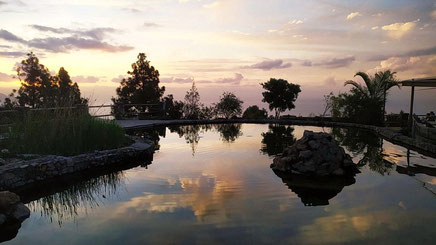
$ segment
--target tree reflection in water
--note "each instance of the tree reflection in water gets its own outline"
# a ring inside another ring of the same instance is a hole
[[[355,156],[361,155],[362,157],[357,164],[359,166],[368,166],[370,170],[374,171],[382,175],[389,174],[394,168],[395,164],[385,159],[386,154],[383,150],[383,139],[379,137],[368,131],[359,129],[351,128],[332,128],[332,134],[339,143]]]
[[[230,143],[235,142],[238,137],[242,136],[241,128],[241,124],[216,124],[218,125],[214,125],[214,127],[220,134],[220,138],[225,142]]]
[[[89,209],[95,208],[103,204],[105,199],[116,194],[120,186],[124,185],[124,176],[123,171],[117,171],[104,175],[84,180],[79,178],[74,180],[76,183],[67,187],[62,189],[62,184],[57,183],[58,187],[43,186],[42,185],[44,191],[27,190],[22,194],[23,200],[29,202],[28,207],[35,213],[39,212],[43,217],[47,217],[52,222],[56,220],[60,226],[65,220],[74,219],[79,215],[79,212],[87,213]],[[36,189],[41,190],[42,188],[38,188]],[[64,182],[69,182],[70,180]],[[49,189],[54,188],[54,190]],[[34,201],[29,201],[29,199]]]
[[[266,154],[270,156],[274,156],[278,154],[282,153],[285,148],[295,143],[296,140],[293,134],[294,128],[290,126],[275,124],[271,124],[267,127],[269,128],[268,132],[262,133],[262,146],[261,151]]]
[[[171,132],[176,132],[180,137],[184,137],[187,144],[191,145],[192,155],[195,155],[199,142],[201,138],[200,134],[204,133],[208,131],[215,130],[220,133],[220,138],[225,142],[232,143],[236,141],[236,139],[242,135],[241,128],[241,124],[207,124],[205,125],[193,125],[171,126],[168,127]]]

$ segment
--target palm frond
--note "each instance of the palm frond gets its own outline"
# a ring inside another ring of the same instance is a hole
[[[368,96],[368,91],[363,86],[358,83],[352,80],[349,80],[344,83],[344,86],[348,85],[352,85],[353,86],[357,89],[363,94],[366,96]]]

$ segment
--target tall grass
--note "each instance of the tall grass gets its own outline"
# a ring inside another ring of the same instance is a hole
[[[77,113],[73,111],[52,111],[50,112],[30,113],[19,121],[14,122],[10,127],[6,139],[0,140],[0,148],[7,148],[11,153],[24,154],[22,153],[37,154],[72,155],[99,150],[118,148],[128,143],[124,130],[113,121],[93,118],[86,112]]]

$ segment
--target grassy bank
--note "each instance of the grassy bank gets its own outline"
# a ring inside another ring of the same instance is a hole
[[[125,136],[124,130],[113,121],[105,120],[94,118],[87,114],[77,115],[63,112],[55,114],[30,116],[11,124],[4,140],[0,140],[0,149],[8,149],[11,154],[35,154],[72,155],[98,150],[111,149],[117,148],[128,144],[129,140]]]

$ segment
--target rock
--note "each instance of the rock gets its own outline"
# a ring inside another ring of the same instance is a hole
[[[5,222],[7,218],[4,214],[0,214],[0,227],[4,222],[5,224]]]
[[[9,210],[15,205],[20,202],[20,200],[19,196],[14,193],[7,191],[3,191],[1,192],[0,193],[0,212],[3,213]]]
[[[5,160],[1,158],[0,159],[0,166],[6,165],[7,164],[6,160]]]
[[[22,222],[30,216],[30,211],[28,207],[27,207],[22,203],[18,203],[15,208],[15,209],[11,215],[11,217],[12,217],[20,222]]]
[[[307,176],[342,176],[346,174],[354,175],[359,171],[349,155],[345,153],[345,149],[341,148],[331,135],[322,132],[318,133],[306,130],[303,134],[302,138],[295,142],[295,144],[285,149],[283,154],[276,157],[270,167],[275,170],[294,173],[300,173]]]
[[[304,150],[306,151],[300,151],[299,156],[299,158],[305,159],[309,159],[313,154],[312,151],[308,150]]]
[[[9,154],[9,150],[7,149],[2,149],[0,152],[3,154]]]

